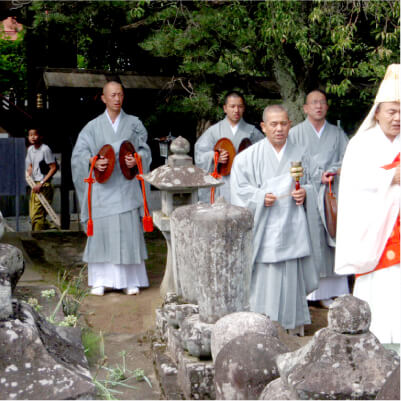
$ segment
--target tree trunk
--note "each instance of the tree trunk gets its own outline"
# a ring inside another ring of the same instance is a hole
[[[212,122],[211,121],[204,118],[203,118],[199,120],[198,119],[196,130],[196,139],[198,139],[212,124]]]
[[[288,63],[276,61],[274,63],[274,74],[277,82],[280,87],[280,92],[284,106],[288,109],[289,117],[292,122],[292,126],[296,125],[304,120],[303,106],[304,104],[305,92],[294,79],[290,72],[291,68]]]

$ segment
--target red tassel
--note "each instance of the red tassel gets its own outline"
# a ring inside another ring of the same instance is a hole
[[[150,216],[144,216],[143,219],[143,228],[145,232],[153,232],[154,229],[153,224],[152,216],[148,215]]]
[[[88,220],[87,227],[87,236],[90,237],[88,236],[93,236],[93,222],[90,218],[90,220]]]

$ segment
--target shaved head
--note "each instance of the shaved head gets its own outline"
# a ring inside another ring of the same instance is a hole
[[[120,83],[116,81],[110,81],[106,83],[103,87],[103,92],[102,90],[103,95],[104,95],[106,91],[107,91],[109,87],[115,86],[119,86],[123,91],[123,88],[121,84],[122,83]]]
[[[266,122],[267,120],[267,115],[274,112],[277,113],[286,113],[288,119],[288,112],[286,108],[282,105],[278,104],[274,105],[267,106],[264,110],[263,115],[263,121]]]

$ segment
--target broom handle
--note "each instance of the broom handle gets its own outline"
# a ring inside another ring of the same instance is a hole
[[[45,197],[40,192],[36,194],[38,198],[54,223],[60,228],[61,226],[60,218],[59,217],[49,203]],[[26,174],[26,180],[29,186],[33,189],[35,185],[34,181],[30,175]]]

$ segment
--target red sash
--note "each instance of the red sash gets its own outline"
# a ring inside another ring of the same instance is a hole
[[[380,259],[377,265],[373,271],[383,269],[400,263],[400,213],[396,220],[394,227],[385,247]],[[387,170],[397,167],[400,163],[400,152],[392,163],[381,167]],[[356,277],[371,273],[372,271],[370,272],[356,275]]]

